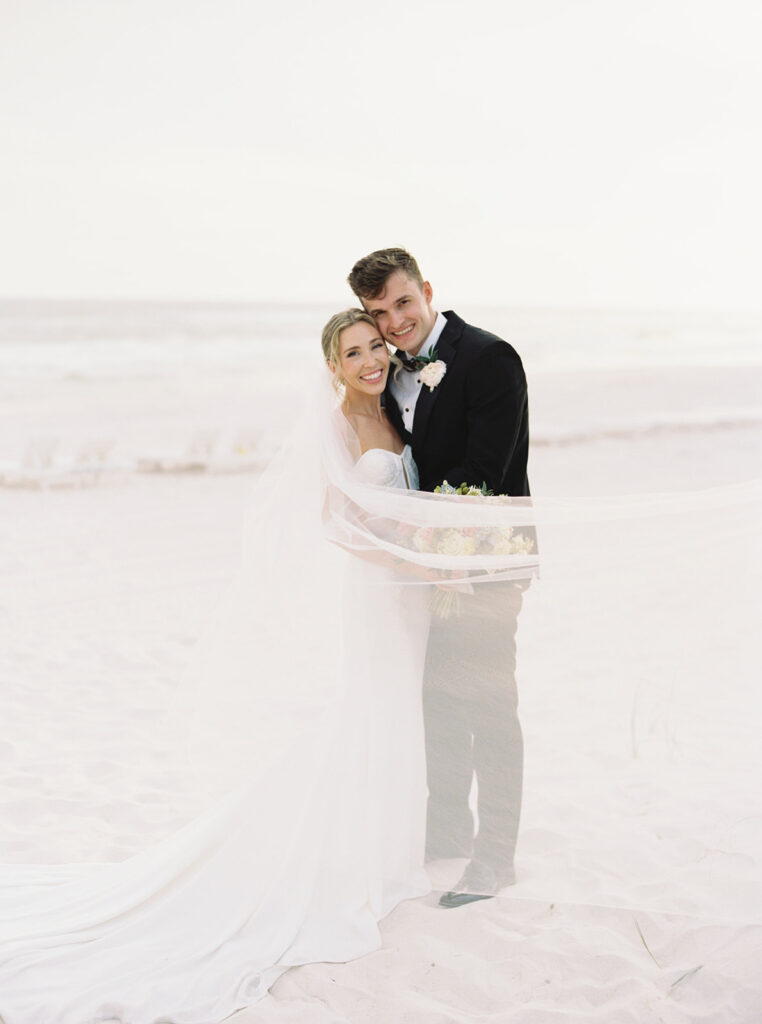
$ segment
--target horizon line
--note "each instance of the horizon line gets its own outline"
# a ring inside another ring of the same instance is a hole
[[[47,306],[124,306],[147,307],[174,306],[219,308],[227,307],[284,309],[290,307],[305,310],[318,307],[335,308],[339,300],[309,299],[200,298],[176,297],[91,297],[61,297],[39,295],[23,297],[0,297],[0,307]],[[550,303],[499,303],[487,300],[471,299],[462,301],[459,305],[514,312],[599,313],[710,315],[735,315],[762,316],[762,307],[715,305],[710,306],[613,304],[609,305]]]

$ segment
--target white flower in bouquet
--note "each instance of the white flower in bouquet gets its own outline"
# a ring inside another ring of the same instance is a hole
[[[501,532],[501,536],[496,538],[493,544],[492,554],[501,555],[509,555],[514,554],[523,555],[530,554],[534,548],[534,540],[521,534],[514,534],[508,529]]]
[[[512,553],[525,555],[534,552],[534,540],[521,534],[515,534],[512,539],[513,549]]]
[[[477,551],[477,542],[475,537],[461,532],[455,529],[448,529],[440,539],[437,546],[438,553],[445,555],[474,555]]]
[[[420,552],[428,553],[434,550],[436,530],[431,527],[421,527],[413,534],[412,541],[413,547]]]
[[[515,553],[513,534],[512,528],[508,527],[499,531],[497,535],[492,538],[492,553],[498,555],[505,555]]]
[[[419,372],[419,377],[422,383],[428,387],[432,393],[434,388],[439,385],[445,374],[447,369],[446,363],[442,359],[427,363]]]

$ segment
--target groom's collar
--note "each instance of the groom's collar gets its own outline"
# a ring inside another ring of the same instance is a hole
[[[449,365],[455,357],[461,337],[466,327],[466,323],[453,311],[448,310],[438,316],[445,318],[445,325],[438,339],[437,356]]]
[[[423,345],[416,355],[426,357],[430,356],[447,324],[447,318],[440,312],[438,312],[431,330]]]
[[[467,324],[453,310],[448,310],[443,314],[439,314],[444,316],[446,320],[447,333],[446,337],[454,341],[460,337]]]

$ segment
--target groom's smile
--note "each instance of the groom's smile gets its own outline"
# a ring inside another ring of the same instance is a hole
[[[392,336],[398,339],[405,337],[410,334],[410,332],[414,330],[415,324],[410,324],[403,329],[396,331],[392,331],[390,332]]]

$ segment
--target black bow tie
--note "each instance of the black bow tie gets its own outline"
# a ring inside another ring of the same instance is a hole
[[[409,372],[416,372],[423,368],[429,361],[427,358],[409,357],[406,353],[401,350],[397,350],[396,355],[404,369]]]

